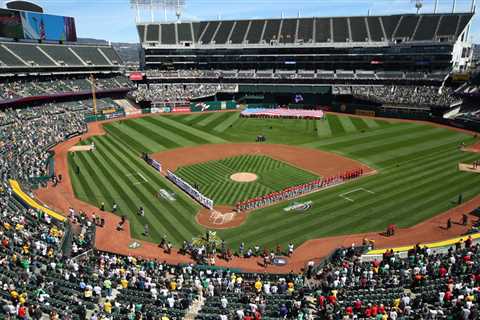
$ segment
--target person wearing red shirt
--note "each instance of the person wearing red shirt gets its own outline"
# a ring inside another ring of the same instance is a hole
[[[447,273],[447,269],[443,266],[442,265],[439,269],[439,275],[442,279],[443,278],[445,277]]]
[[[329,295],[327,298],[329,303],[334,304],[336,304],[336,297],[332,294],[333,295]]]
[[[372,312],[370,307],[367,307],[364,312],[364,314],[366,318],[370,318],[372,316]]]
[[[385,313],[385,309],[383,304],[381,304],[378,308],[378,312],[379,314],[383,314]]]
[[[20,306],[18,310],[17,315],[20,319],[27,319],[27,309],[24,305]]]
[[[371,309],[371,313],[372,317],[376,317],[378,313],[378,307],[377,305],[373,305]]]
[[[351,306],[347,306],[345,309],[346,316],[347,315],[353,315],[353,308]]]
[[[356,300],[354,303],[354,309],[357,313],[358,312],[360,311],[362,307],[362,303],[361,300]]]
[[[451,291],[447,291],[444,296],[444,301],[451,301],[453,297],[453,295]]]

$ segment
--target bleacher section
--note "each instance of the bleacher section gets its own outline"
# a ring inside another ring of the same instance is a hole
[[[214,44],[218,45],[235,44],[257,44],[272,45],[272,40],[281,44],[292,44],[307,43],[312,39],[314,43],[382,42],[391,41],[400,39],[404,41],[437,41],[441,39],[455,40],[471,19],[473,15],[472,13],[456,13],[452,14],[413,14],[382,16],[371,16],[320,18],[298,18],[222,21],[186,22],[178,24],[176,29],[174,24],[141,24],[136,27],[143,43],[146,29],[146,42],[156,42],[167,45],[177,44],[179,45],[186,41],[192,42],[191,30],[195,30],[196,37],[193,41],[198,45]],[[230,36],[231,43],[227,42]]]
[[[0,42],[0,65],[4,70],[19,69],[27,69],[31,71],[38,69],[67,69],[101,67],[101,68],[116,69],[124,63],[112,47],[108,46],[91,45],[57,44]]]

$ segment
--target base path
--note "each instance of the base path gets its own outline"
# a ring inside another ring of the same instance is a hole
[[[319,150],[287,145],[255,143],[234,143],[230,144],[212,144],[180,148],[152,154],[152,158],[160,162],[165,170],[175,171],[180,167],[215,160],[220,160],[231,157],[243,155],[265,155],[277,160],[283,161],[300,169],[308,171],[323,177],[332,176],[354,169],[363,168],[365,173],[373,172],[373,170],[361,162],[332,153]]]
[[[480,206],[480,195],[460,206],[410,228],[396,230],[395,236],[386,238],[377,232],[339,236],[310,240],[299,246],[288,260],[287,265],[279,267],[271,266],[264,268],[261,264],[262,258],[255,258],[245,259],[236,257],[228,262],[217,259],[217,265],[232,268],[238,268],[252,272],[260,272],[283,273],[293,271],[299,273],[309,260],[318,261],[327,256],[335,249],[342,246],[349,247],[354,243],[360,245],[364,237],[374,240],[377,248],[385,248],[443,240],[455,237],[466,232],[469,227],[454,223],[461,220],[463,213],[467,214],[476,208]],[[96,207],[75,198],[68,171],[67,162],[68,150],[79,142],[80,137],[76,137],[53,148],[55,152],[55,174],[63,174],[63,181],[55,187],[51,186],[34,191],[37,198],[53,209],[59,212],[67,213],[69,207],[84,211],[89,217],[93,213],[105,219],[105,226],[97,229],[95,245],[97,249],[120,254],[160,260],[173,264],[193,262],[190,258],[180,254],[175,250],[170,254],[165,254],[157,244],[132,239],[128,223],[127,223],[124,231],[116,231],[116,225],[121,219],[111,212],[102,212]],[[89,132],[82,136],[82,140],[92,136],[104,134],[102,126],[103,122],[89,124]],[[298,166],[308,169],[308,161],[312,166],[315,161],[324,161],[320,158],[313,161],[306,159]],[[322,169],[322,176],[337,172],[334,166]],[[445,227],[448,217],[454,221],[452,228],[448,230]],[[134,249],[128,248],[134,242],[140,244],[140,248]],[[347,162],[354,167],[358,167],[358,162],[351,160]],[[210,211],[207,211],[205,218],[210,219]],[[241,214],[232,220],[243,218]],[[286,159],[285,161],[294,164],[296,163]],[[202,157],[202,152],[195,157]],[[268,148],[269,144],[261,146]],[[320,152],[326,156],[332,155]],[[468,216],[471,221],[473,216]],[[350,160],[343,157],[345,161]]]

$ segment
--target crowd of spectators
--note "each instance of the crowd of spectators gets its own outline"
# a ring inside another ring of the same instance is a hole
[[[407,258],[402,258],[390,251],[385,252],[382,259],[364,263],[352,249],[340,250],[335,258],[317,271],[316,278],[319,282],[315,295],[317,303],[317,314],[325,319],[349,319],[354,318],[377,319],[479,319],[479,304],[480,292],[478,288],[480,282],[480,256],[479,245],[474,243],[470,237],[466,237],[446,252],[441,253],[417,246],[409,251]]]
[[[351,91],[354,96],[386,104],[394,105],[417,106],[442,106],[447,107],[458,100],[452,96],[453,92],[452,88],[446,87],[441,88],[432,86],[352,86]]]
[[[26,78],[26,79],[11,80],[0,82],[0,100],[7,100],[25,97],[68,92],[72,92],[87,91],[91,90],[92,84],[90,78],[69,78],[49,79],[43,80]],[[128,78],[121,76],[115,76],[113,77],[95,79],[96,86],[97,90],[117,88],[130,88],[134,86]]]
[[[143,101],[160,102],[187,102],[195,98],[208,97],[212,96],[220,92],[236,92],[237,88],[237,85],[227,84],[150,84],[149,86],[145,85],[139,85],[137,89],[131,93],[137,102]]]
[[[457,319],[468,320],[479,319],[480,279],[480,247],[468,237],[446,252],[441,253],[418,247],[409,251],[407,259],[387,251],[381,260],[363,262],[355,247],[339,250],[335,257],[316,268],[310,263],[304,274],[254,274],[225,269],[187,265],[170,265],[164,262],[100,252],[93,249],[96,220],[72,208],[66,222],[60,222],[39,211],[31,209],[14,196],[7,182],[9,178],[18,179],[27,189],[32,178],[47,174],[48,147],[66,139],[69,135],[86,130],[85,115],[92,110],[88,102],[69,102],[0,111],[0,294],[1,318],[12,319],[135,319],[182,319],[196,307],[196,319],[247,319],[392,319]],[[186,86],[162,86],[158,90],[156,96],[174,100],[220,90],[219,86],[199,89]],[[223,241],[219,248],[193,247],[191,243],[185,243],[181,251],[195,257],[197,261],[205,263],[220,250],[220,256],[229,259],[232,254]],[[242,244],[237,253],[241,256],[272,257],[258,246],[247,249]],[[409,91],[432,93],[433,89],[413,89]],[[293,244],[288,250],[289,255],[293,250]]]
[[[261,69],[239,70],[235,69],[227,70],[206,70],[196,69],[174,70],[167,70],[151,69],[146,71],[146,76],[151,79],[196,79],[200,78],[211,79],[251,79],[255,78],[259,79],[264,78],[287,79],[326,79],[373,80],[404,80],[443,81],[449,72],[441,72],[431,73],[419,71],[418,72],[388,71],[352,70],[332,70],[274,69]]]

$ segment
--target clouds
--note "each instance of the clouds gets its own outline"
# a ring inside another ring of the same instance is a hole
[[[381,14],[414,13],[416,10],[413,2],[409,0],[227,0],[187,0],[183,15],[183,20],[214,20],[220,15],[222,19],[277,18],[283,14],[287,17],[296,17],[299,11],[302,17],[319,16],[333,16],[366,15],[370,9],[371,14]],[[135,24],[135,11],[130,7],[129,0],[38,0],[39,4],[44,7],[47,13],[74,16],[76,20],[77,30],[79,37],[99,38],[112,41],[127,42],[138,42]],[[453,0],[439,0],[438,12],[451,12]],[[480,41],[480,24],[475,17],[471,34],[476,42]],[[471,0],[457,0],[457,11],[470,11]],[[421,12],[433,12],[435,0],[423,0],[424,5]],[[162,10],[158,10],[155,14],[156,20],[162,20],[164,15]],[[147,12],[143,12],[142,19],[149,21],[151,15]],[[169,12],[169,19],[175,19],[175,12]]]

